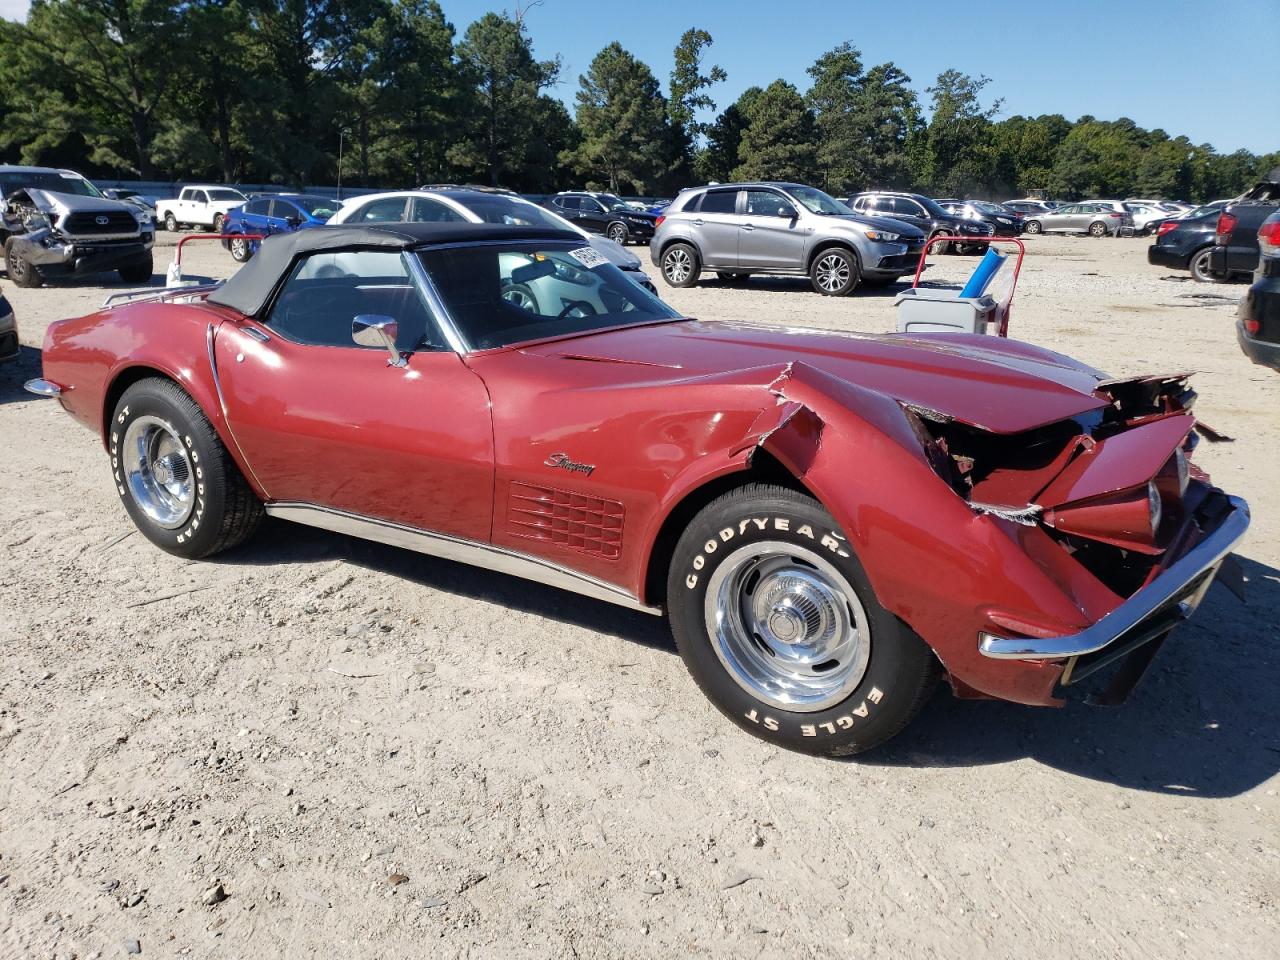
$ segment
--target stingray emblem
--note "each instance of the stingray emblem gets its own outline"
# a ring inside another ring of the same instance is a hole
[[[554,453],[544,461],[543,465],[589,476],[596,470],[596,465],[575,462],[566,453]]]

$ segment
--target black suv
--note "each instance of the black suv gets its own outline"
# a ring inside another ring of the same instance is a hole
[[[887,217],[910,224],[918,228],[930,239],[939,234],[958,236],[989,237],[994,232],[988,224],[967,219],[948,213],[932,200],[922,195],[908,193],[877,191],[868,191],[851,196],[844,201],[854,212],[865,215]],[[955,244],[962,252],[968,245]],[[975,248],[984,245],[972,244]]]
[[[1280,212],[1275,212],[1263,222],[1257,233],[1259,248],[1259,261],[1254,280],[1238,310],[1237,337],[1243,351],[1253,362],[1280,371]]]
[[[579,192],[565,191],[548,198],[543,204],[583,229],[604,235],[622,245],[629,241],[648,242],[653,236],[657,217],[653,214],[630,207],[617,196],[605,193]]]

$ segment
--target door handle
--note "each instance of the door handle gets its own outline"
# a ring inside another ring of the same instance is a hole
[[[756,228],[751,224],[744,224],[741,228],[745,231],[752,231]]]
[[[699,227],[703,225],[703,220],[700,218],[698,218],[693,221],[694,225]]]

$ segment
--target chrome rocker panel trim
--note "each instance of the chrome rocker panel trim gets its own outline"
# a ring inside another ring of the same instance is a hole
[[[40,378],[27,381],[24,385],[24,389],[28,392],[41,397],[52,398],[56,398],[61,395],[63,388],[56,383]]]
[[[1044,660],[1082,656],[1101,650],[1157,612],[1190,583],[1206,573],[1213,574],[1246,532],[1251,519],[1248,503],[1239,497],[1227,496],[1231,509],[1221,524],[1154,580],[1124,603],[1092,625],[1076,634],[1049,638],[1006,638],[983,632],[979,634],[979,650],[986,657],[997,659]],[[1183,620],[1197,607],[1213,581],[1211,574],[1196,591],[1178,604]]]
[[[646,604],[620,587],[574,571],[549,561],[491,545],[422,530],[404,525],[312,504],[296,502],[275,502],[264,505],[266,512],[272,516],[491,570],[544,584],[654,615],[661,615],[661,608]]]

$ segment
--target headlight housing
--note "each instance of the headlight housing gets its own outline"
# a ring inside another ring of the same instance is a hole
[[[862,232],[871,240],[881,242],[890,242],[900,240],[901,236],[900,234],[867,228]]]

